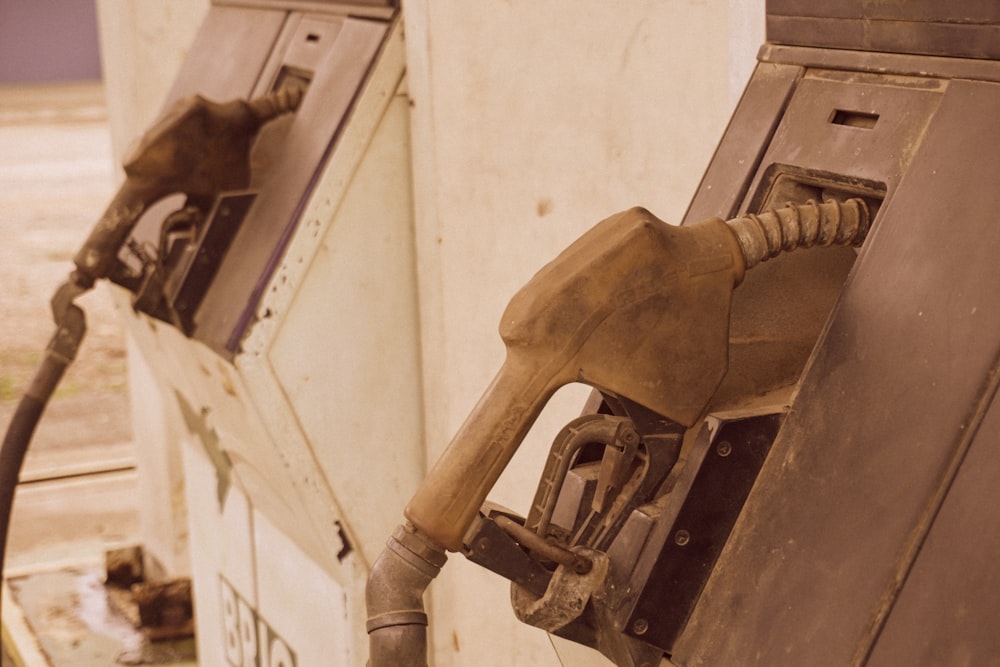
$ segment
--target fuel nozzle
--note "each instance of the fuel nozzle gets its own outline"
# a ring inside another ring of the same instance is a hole
[[[250,150],[256,134],[267,121],[298,108],[304,94],[302,88],[290,87],[249,101],[239,100],[217,103],[195,94],[178,100],[140,140],[125,158],[123,165],[126,179],[74,259],[77,269],[72,277],[73,281],[87,287],[97,280],[108,276],[117,261],[117,254],[141,216],[150,206],[168,195],[181,193],[190,198],[210,201],[223,191],[245,188],[250,182]]]
[[[634,208],[600,222],[541,270],[511,299],[499,326],[507,356],[499,372],[403,512],[414,530],[441,550],[458,551],[483,502],[549,398],[562,385],[579,381],[628,399],[687,428],[699,421],[727,371],[731,296],[747,269],[781,252],[813,245],[861,245],[869,228],[869,211],[861,199],[844,202],[809,203],[731,220],[713,219],[687,226],[673,226],[660,221],[644,208]],[[372,655],[391,655],[384,645],[372,634]],[[377,582],[382,589],[391,588],[391,583]]]
[[[869,228],[868,209],[860,198],[843,202],[809,203],[725,222],[718,218],[687,226],[670,226],[638,207],[600,222],[538,273],[511,299],[499,327],[508,355],[495,379],[409,504],[405,515],[417,528],[449,549],[459,551],[463,534],[538,414],[556,389],[571,382],[581,382],[623,396],[687,427],[693,425],[702,415],[727,370],[730,304],[733,290],[742,280],[746,269],[783,251],[815,245],[859,245]]]

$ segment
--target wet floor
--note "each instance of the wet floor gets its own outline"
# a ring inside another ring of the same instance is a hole
[[[112,665],[153,665],[165,667],[191,667],[195,653],[194,640],[190,638],[184,640],[152,642],[136,631],[130,619],[127,594],[110,594],[104,583],[104,571],[99,567],[65,567],[60,569],[12,579],[9,583],[13,599],[17,602],[31,628],[31,633],[35,641],[34,647],[52,667],[108,667]]]

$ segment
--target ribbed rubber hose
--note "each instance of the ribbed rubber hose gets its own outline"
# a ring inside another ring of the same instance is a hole
[[[727,221],[737,238],[741,248],[747,270],[782,253],[799,248],[838,246],[861,246],[871,227],[870,213],[867,204],[861,198],[852,198],[842,202],[827,200],[821,204],[811,200],[802,205],[790,204],[778,209],[772,209],[758,215],[750,214]]]

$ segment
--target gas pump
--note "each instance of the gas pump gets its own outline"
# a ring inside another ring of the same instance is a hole
[[[512,581],[511,603],[518,619],[598,650],[619,665],[870,665],[987,663],[999,653],[993,596],[1000,525],[990,511],[1000,459],[996,453],[1000,304],[995,264],[1000,238],[994,222],[1000,159],[975,147],[995,144],[1000,104],[996,9],[972,2],[932,8],[925,3],[844,2],[822,7],[798,0],[768,2],[768,37],[751,80],[680,228],[670,228],[639,208],[601,222],[536,275],[510,302],[499,327],[508,355],[497,376],[408,504],[368,582],[371,665],[426,664],[423,594],[453,551]],[[555,438],[527,517],[487,502],[489,492],[555,387],[574,380],[597,388],[590,406]],[[872,214],[872,231],[861,250],[834,247],[782,256],[743,275],[759,259],[823,238],[823,245],[859,245]]]
[[[396,2],[380,1],[296,3],[279,1],[260,3],[213,2],[169,95],[163,116],[126,159],[124,185],[76,256],[76,272],[52,302],[59,329],[38,382],[8,433],[21,452],[59,373],[69,362],[83,330],[82,313],[72,300],[99,280],[109,279],[118,297],[131,305],[124,324],[181,431],[178,446],[184,476],[165,480],[166,502],[186,505],[199,660],[202,664],[282,667],[363,662],[363,590],[366,571],[394,520],[392,506],[371,506],[356,470],[363,465],[378,465],[384,482],[379,494],[400,504],[416,485],[420,468],[420,413],[408,121],[401,23]],[[12,496],[20,460],[4,454],[5,490]],[[380,419],[372,408],[397,396],[391,420]],[[147,550],[147,572],[163,572],[154,550]],[[330,423],[347,446],[329,446]]]
[[[251,151],[250,186],[220,196],[195,246],[181,242],[171,260],[180,269],[162,283],[166,302],[140,296],[145,311],[127,323],[142,356],[181,422],[184,501],[187,507],[199,661],[205,664],[282,666],[360,663],[364,638],[362,593],[366,572],[394,519],[391,506],[371,503],[363,466],[380,468],[379,495],[403,501],[418,479],[421,455],[412,437],[421,423],[420,387],[410,182],[409,130],[401,22],[395,2],[212,4],[170,96],[251,97],[294,86],[305,90],[295,112],[265,127]],[[145,238],[192,236],[189,219],[168,210]],[[379,417],[386,401],[394,405],[392,421]]]
[[[3,477],[0,486],[0,503],[6,508],[0,540],[0,564],[6,540],[6,526],[22,462],[37,422],[68,365],[73,361],[86,330],[84,311],[73,301],[101,279],[110,279],[137,292],[137,305],[154,284],[157,298],[164,302],[163,284],[177,269],[170,260],[177,242],[169,237],[176,225],[165,221],[160,243],[152,258],[134,245],[130,249],[142,262],[136,272],[118,257],[144,212],[170,194],[184,195],[185,207],[181,212],[189,226],[189,245],[204,234],[205,203],[213,203],[223,190],[247,186],[249,179],[248,161],[250,146],[262,126],[278,116],[295,110],[301,99],[302,90],[298,87],[279,91],[248,103],[239,100],[218,105],[196,95],[179,101],[145,137],[125,163],[126,180],[75,257],[75,269],[51,299],[52,311],[56,329],[42,362],[7,429],[0,455]]]

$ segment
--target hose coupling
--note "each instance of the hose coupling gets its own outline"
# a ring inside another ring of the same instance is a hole
[[[427,648],[426,629],[428,621],[423,602],[423,593],[448,559],[444,549],[419,532],[409,523],[397,527],[373,567],[368,580],[366,595],[368,618],[366,626],[370,643],[369,667],[418,666],[427,664]]]

